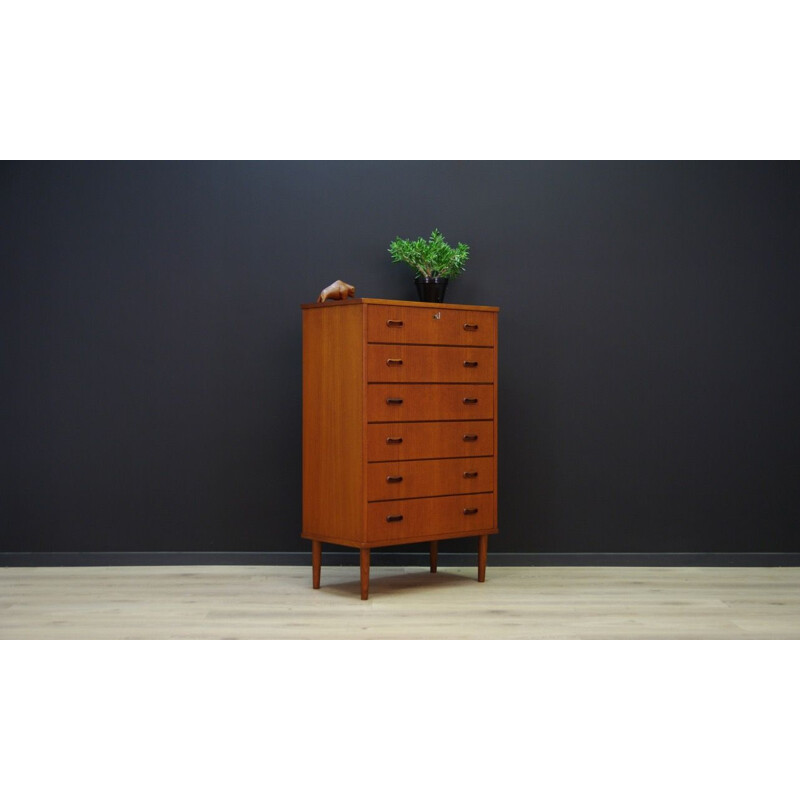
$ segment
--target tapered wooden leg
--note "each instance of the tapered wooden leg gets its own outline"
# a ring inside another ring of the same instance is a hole
[[[322,544],[319,540],[312,540],[312,584],[314,589],[320,589],[321,562]]]
[[[369,581],[370,555],[370,548],[360,548],[360,566],[361,588],[361,599],[364,600],[368,599]]]
[[[478,537],[478,582],[485,582],[485,577],[486,563],[488,547],[488,534],[485,534]]]
[[[438,541],[430,541],[430,573],[437,573],[438,557]]]

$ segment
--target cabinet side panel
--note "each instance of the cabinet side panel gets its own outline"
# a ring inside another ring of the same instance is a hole
[[[494,451],[495,455],[494,462],[494,484],[495,488],[494,495],[494,526],[496,530],[499,525],[499,516],[498,509],[499,505],[498,496],[498,486],[497,479],[499,455],[498,450],[498,395],[499,389],[498,385],[499,365],[499,313],[495,313],[494,318],[494,352],[495,356],[494,361]]]
[[[317,536],[329,541],[341,539],[350,541],[363,538],[363,354],[362,307],[354,306],[303,309],[303,535],[310,538]]]

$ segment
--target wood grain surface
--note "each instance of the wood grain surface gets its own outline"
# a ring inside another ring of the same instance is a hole
[[[470,494],[385,501],[370,503],[368,507],[368,540],[376,546],[386,540],[396,541],[401,540],[418,541],[444,534],[463,532],[468,536],[470,532],[490,529],[494,518],[494,495],[490,493]]]
[[[367,418],[369,422],[469,419],[492,419],[494,415],[494,386],[484,384],[405,384],[370,384],[367,388]]]
[[[368,500],[372,501],[494,491],[494,457],[482,457],[368,463],[367,474]]]
[[[494,329],[496,313],[483,310],[452,309],[441,305],[438,309],[375,305],[367,307],[367,341],[372,342],[481,346],[495,346]]]
[[[368,344],[366,358],[367,379],[370,382],[421,382],[440,383],[455,382],[492,383],[495,378],[495,360],[493,348],[442,347],[421,345],[398,345]]]
[[[363,385],[363,347],[362,306],[354,305],[337,309],[335,313],[316,312],[303,314],[303,522],[303,534],[307,536],[323,531],[330,536],[360,538],[363,527],[363,416],[364,412]]]
[[[436,574],[427,567],[372,567],[369,600],[360,603],[360,567],[325,567],[325,578],[319,591],[311,591],[312,576],[308,567],[248,566],[3,568],[0,572],[0,639],[675,639],[800,639],[800,568],[612,567],[491,567],[483,584],[475,581],[475,567],[443,567],[440,556]]]
[[[369,424],[367,432],[367,461],[378,461],[416,459],[428,459],[492,455],[494,451],[494,440],[493,421],[449,421],[425,423],[381,423]]]

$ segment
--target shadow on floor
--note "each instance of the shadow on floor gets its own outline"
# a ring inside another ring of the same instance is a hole
[[[421,568],[419,572],[405,572],[394,575],[377,575],[370,578],[369,593],[369,598],[407,591],[433,591],[465,582],[476,582],[476,576],[439,571],[433,574]],[[320,592],[342,596],[351,596],[356,599],[360,600],[360,579],[344,581],[336,583],[326,583],[324,568],[322,569]]]

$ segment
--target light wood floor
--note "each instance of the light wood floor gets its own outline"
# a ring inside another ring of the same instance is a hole
[[[800,568],[489,567],[484,584],[476,582],[476,568],[440,568],[436,575],[423,568],[372,567],[369,601],[360,601],[358,567],[323,567],[321,590],[311,590],[311,567],[244,566],[0,568],[0,638],[7,639],[363,639],[800,639]]]

